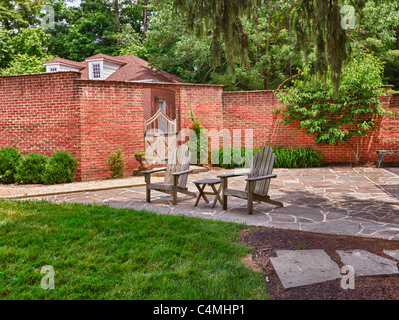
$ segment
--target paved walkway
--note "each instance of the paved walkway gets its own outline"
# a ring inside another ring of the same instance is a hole
[[[217,219],[225,221],[243,222],[249,225],[308,231],[320,233],[361,236],[395,240],[399,240],[399,168],[386,169],[366,168],[336,167],[332,168],[302,169],[278,169],[274,171],[279,176],[272,181],[270,191],[271,198],[284,202],[285,208],[279,208],[266,204],[255,204],[253,217],[246,215],[246,201],[229,197],[228,211],[222,211],[219,203],[215,209],[201,201],[198,207],[194,208],[195,199],[185,196],[179,196],[179,202],[178,206],[172,206],[170,197],[164,193],[153,192],[152,204],[145,204],[145,190],[144,186],[130,187],[135,183],[140,186],[144,182],[142,178],[130,178],[135,180],[123,179],[123,183],[115,181],[95,182],[104,186],[114,184],[119,189],[93,191],[94,188],[87,187],[86,191],[48,196],[40,196],[36,198],[59,202],[72,202],[105,204],[115,207],[142,209],[169,214],[182,214],[190,216]],[[191,191],[197,191],[192,181],[208,178],[213,178],[220,174],[225,174],[227,170],[203,172],[190,176],[188,185]],[[243,190],[246,182],[241,178],[234,178],[229,186]],[[0,196],[4,196],[3,191],[0,187]],[[71,184],[69,192],[73,192],[72,185],[78,184]],[[58,187],[47,187],[48,191]],[[33,193],[25,190],[29,196]]]

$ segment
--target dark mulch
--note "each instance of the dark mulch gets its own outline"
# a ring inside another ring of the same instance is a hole
[[[244,230],[241,235],[241,242],[253,248],[252,261],[253,266],[261,269],[268,284],[268,290],[273,300],[399,300],[399,277],[394,276],[388,277],[355,277],[355,290],[345,290],[341,288],[341,279],[313,285],[285,290],[280,281],[270,261],[270,257],[276,257],[276,250],[292,250],[315,249],[323,249],[342,269],[343,265],[335,250],[352,250],[356,249],[363,250],[379,255],[386,258],[393,259],[383,253],[383,250],[399,250],[399,241],[393,241],[365,238],[345,236],[320,234],[296,231],[261,228],[254,228]]]

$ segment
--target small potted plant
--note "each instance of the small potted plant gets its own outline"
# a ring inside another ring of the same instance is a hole
[[[153,158],[144,152],[138,152],[134,154],[136,159],[140,164],[139,170],[140,172],[143,171],[151,170],[155,167],[148,162]]]

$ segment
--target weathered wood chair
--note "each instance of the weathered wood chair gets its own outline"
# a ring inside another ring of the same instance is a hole
[[[253,215],[253,202],[257,201],[269,203],[280,207],[284,207],[283,203],[270,199],[268,192],[270,184],[270,180],[277,177],[277,175],[272,174],[274,166],[275,156],[271,147],[264,147],[259,153],[255,155],[251,165],[250,171],[246,173],[232,174],[219,176],[222,182],[221,186],[222,200],[222,206],[223,210],[227,210],[228,201],[228,197],[232,196],[247,200],[248,204],[247,211],[248,215]],[[228,179],[236,177],[244,176],[248,175],[246,187],[245,191],[237,190],[228,188]]]
[[[145,177],[146,189],[146,202],[151,203],[151,189],[173,195],[173,205],[177,205],[177,194],[181,193],[196,197],[197,193],[190,192],[186,186],[187,184],[188,175],[194,171],[189,169],[190,165],[191,155],[187,146],[185,145],[181,145],[172,153],[169,159],[167,167],[143,172]],[[159,184],[151,183],[151,174],[162,172],[165,171],[165,178],[163,184]]]

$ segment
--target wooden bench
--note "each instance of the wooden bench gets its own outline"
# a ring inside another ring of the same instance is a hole
[[[382,161],[385,155],[392,155],[396,154],[399,155],[399,150],[397,151],[381,150],[380,150],[376,152],[378,153],[376,154],[379,154],[379,159],[377,163],[377,168],[380,168],[382,163]]]

